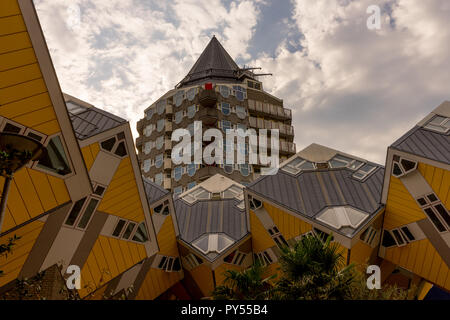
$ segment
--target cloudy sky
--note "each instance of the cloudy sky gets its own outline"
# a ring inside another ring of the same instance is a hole
[[[387,146],[443,101],[450,99],[450,1],[445,0],[217,0],[34,0],[63,91],[130,120],[134,136],[136,121],[143,117],[143,110],[175,85],[184,77],[214,34],[240,66],[247,65],[262,67],[264,72],[271,72],[273,76],[263,78],[265,90],[283,99],[285,107],[292,108],[297,150],[315,142],[383,164]],[[367,28],[367,20],[372,13],[365,12],[370,5],[377,5],[381,10],[381,29],[372,31]]]

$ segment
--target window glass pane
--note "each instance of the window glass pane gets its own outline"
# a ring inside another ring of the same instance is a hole
[[[193,242],[194,245],[199,249],[206,254],[208,252],[209,242],[209,235],[204,235],[199,239]]]
[[[187,110],[187,115],[189,119],[190,117],[190,119],[194,117],[196,112],[196,105],[193,105],[189,106]]]
[[[442,232],[446,231],[446,229],[442,224],[435,214],[431,208],[427,208],[423,210],[425,211],[425,212],[430,219],[438,230],[440,231],[438,232]]]
[[[226,86],[220,86],[220,93],[224,98],[228,98],[230,94],[230,89]]]
[[[114,230],[112,235],[116,237],[118,237],[120,234],[126,222],[127,221],[120,219],[122,220],[119,220]]]
[[[120,142],[116,149],[115,154],[121,157],[123,157],[127,155],[127,151],[125,145],[124,141]]]
[[[151,163],[150,159],[146,159],[145,161],[144,159],[144,166],[143,168],[144,172],[148,172],[150,169]]]
[[[127,227],[123,235],[124,240],[125,239],[129,239],[130,236],[136,224],[130,222],[127,226]]]
[[[405,227],[400,228],[402,229],[402,230],[410,241],[416,240],[415,239],[415,238],[410,231],[409,228]]]
[[[398,230],[393,230],[392,232],[397,241],[398,244],[401,245],[404,243],[403,239],[400,234]]]
[[[166,100],[164,99],[157,102],[156,107],[157,110],[156,110],[159,115],[162,115],[160,114],[164,113],[166,105]]]
[[[190,177],[191,177],[195,174],[196,170],[196,164],[188,164],[187,167],[187,172]]]
[[[157,131],[160,132],[164,129],[165,121],[165,119],[161,119],[157,121]]]
[[[162,148],[164,143],[164,136],[161,136],[157,138],[156,141],[156,147],[158,150]]]
[[[86,199],[87,198],[83,198],[77,201],[76,201],[72,208],[70,213],[65,223],[67,225],[68,225],[72,226],[76,220],[79,214]]]
[[[297,167],[298,169],[305,170],[310,170],[314,169],[314,167],[313,163],[309,162],[310,161],[305,161],[305,162],[298,166]]]
[[[179,181],[181,179],[182,175],[183,167],[179,166],[174,168],[174,177],[175,181]]]
[[[177,92],[174,97],[174,103],[176,107],[177,105],[177,107],[181,105],[184,99],[184,90],[181,90]]]
[[[146,231],[145,224],[143,223],[141,223],[138,227],[132,239],[133,240],[139,242],[146,242],[148,239],[147,233]]]
[[[435,116],[429,123],[429,124],[433,124],[439,126],[443,123],[446,118],[441,116]]]
[[[449,227],[450,227],[450,216],[445,207],[441,204],[437,204],[436,206],[435,204],[435,209],[437,210],[439,214]]]
[[[116,138],[114,137],[111,138],[102,142],[101,145],[102,149],[109,151],[111,151],[114,146],[115,142],[116,142]]]
[[[219,253],[221,252],[233,243],[230,239],[223,235],[219,234],[217,240],[217,250]]]
[[[174,188],[173,194],[175,195],[173,196],[178,195],[182,193],[182,186],[177,186],[179,187]]]
[[[85,210],[85,211],[78,225],[78,227],[83,229],[86,228],[87,225],[99,201],[100,200],[95,199],[91,199]]]
[[[244,107],[242,106],[237,105],[236,108],[236,114],[240,119],[244,119],[246,116],[246,111]]]
[[[160,168],[162,166],[163,160],[163,154],[160,154],[156,156],[155,159],[155,166],[156,168]]]
[[[16,134],[20,133],[21,129],[21,128],[16,126],[9,123],[7,123],[4,128],[3,131],[3,132],[16,133]]]
[[[175,118],[174,120],[176,124],[178,124],[182,121],[183,117],[183,111],[179,111],[175,113]]]
[[[105,187],[98,185],[95,189],[94,194],[101,196],[104,192],[105,191]]]
[[[249,171],[249,165],[247,164],[241,164],[240,167],[240,171],[243,176],[248,176],[250,172]]]
[[[163,174],[161,173],[159,173],[155,175],[155,182],[157,185],[161,185],[163,181]]]
[[[192,88],[188,90],[186,94],[187,95],[187,99],[190,101],[192,101],[195,97],[197,89],[198,88]]]
[[[66,105],[69,112],[69,113],[74,114],[79,114],[87,110],[86,109],[86,108],[76,104],[72,102],[67,102]]]
[[[46,152],[44,152],[39,161],[37,165],[39,167],[60,175],[66,175],[72,172],[67,160],[66,156],[61,140],[59,136],[56,136],[51,139],[46,148]]]
[[[356,169],[363,164],[363,162],[356,160],[354,162],[350,164],[348,168],[354,170]]]
[[[151,120],[151,119],[153,115],[155,110],[153,109],[155,108],[150,108],[152,109],[147,110],[146,115],[147,120]]]
[[[383,240],[382,245],[385,247],[390,247],[396,245],[395,241],[391,234],[386,230],[384,230],[383,236]]]
[[[223,114],[225,115],[229,115],[231,111],[230,108],[230,104],[225,102],[222,102],[221,105],[221,109]]]

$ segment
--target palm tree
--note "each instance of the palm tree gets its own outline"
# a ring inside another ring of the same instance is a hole
[[[330,234],[326,239],[313,233],[309,235],[305,236],[292,247],[283,247],[279,261],[282,272],[282,276],[275,286],[273,298],[285,300],[302,299],[343,299],[348,293],[352,279],[352,271],[353,265],[345,267],[344,255],[339,250],[339,245],[332,242],[332,237]]]
[[[212,298],[216,300],[250,300],[263,299],[267,298],[270,292],[271,285],[269,281],[277,276],[275,275],[265,278],[263,278],[265,268],[257,260],[251,267],[243,271],[228,270],[224,273],[225,279],[221,286],[216,287],[212,294]]]

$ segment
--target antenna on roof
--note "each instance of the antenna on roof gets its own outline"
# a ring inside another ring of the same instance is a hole
[[[260,74],[252,74],[255,76],[273,76],[273,74],[271,73],[264,73]]]

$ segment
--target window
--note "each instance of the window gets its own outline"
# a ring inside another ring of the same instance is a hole
[[[378,231],[371,226],[369,226],[361,235],[360,237],[361,241],[362,241],[371,246],[372,246],[376,243],[374,241],[378,232]]]
[[[245,119],[246,115],[247,115],[246,112],[245,107],[237,105],[236,106],[235,108],[237,117],[241,119]]]
[[[244,124],[238,123],[237,125],[237,129],[240,129],[244,131],[245,133],[247,129],[247,126]]]
[[[177,112],[176,112],[174,117],[174,121],[177,125],[178,124],[182,121],[183,117],[183,112],[182,110]]]
[[[425,128],[442,133],[447,133],[450,129],[450,119],[442,116],[437,115],[431,119],[424,127]]]
[[[155,160],[155,166],[156,168],[160,168],[162,166],[163,162],[163,154],[158,154],[160,155],[156,155]]]
[[[196,182],[194,181],[195,182],[191,182],[187,184],[187,190],[189,190],[196,186]]]
[[[323,212],[316,219],[338,230],[344,227],[351,228],[355,230],[368,218],[368,214],[349,206],[334,206],[332,207],[325,208]]]
[[[268,251],[269,250],[266,250],[259,253],[255,254],[255,260],[257,260],[259,261],[261,265],[265,266],[273,263],[273,260],[271,256]]]
[[[400,177],[405,175],[413,171],[417,168],[417,162],[402,158],[400,160],[400,157],[398,161],[394,160],[393,163],[392,175],[396,177]],[[399,157],[394,157],[397,158]]]
[[[259,200],[253,197],[249,196],[248,198],[249,198],[250,209],[255,210],[256,210],[262,207],[262,202]]]
[[[180,271],[181,269],[181,265],[178,257],[174,257],[162,256],[161,259],[158,264],[158,268],[164,270],[168,272]]]
[[[143,132],[146,137],[150,136],[155,128],[155,125],[154,124],[150,124],[145,127]]]
[[[116,226],[113,231],[112,235],[115,237],[119,237],[126,223],[126,220],[120,219],[119,220],[116,225]]]
[[[206,255],[213,252],[220,254],[222,252],[227,248],[232,245],[234,241],[230,238],[224,234],[213,233],[211,234],[206,234],[202,236],[193,242],[192,241],[193,246],[201,251]]]
[[[3,130],[3,132],[11,133],[16,134],[20,134],[23,128],[20,127],[12,124],[8,122],[4,127]]]
[[[181,186],[177,186],[179,187],[175,187],[173,191],[173,194],[174,198],[178,197],[178,195],[182,193],[183,189],[183,187]]]
[[[272,238],[280,249],[284,247],[289,246],[287,242],[279,230],[276,226],[273,227],[268,229],[268,231]]]
[[[83,229],[85,229],[87,226],[90,220],[95,209],[100,201],[100,200],[93,198],[91,198],[87,206],[84,211],[84,213],[81,218],[78,224],[78,228]]]
[[[219,91],[221,95],[225,98],[228,98],[230,94],[230,88],[226,86],[222,85],[220,86],[219,87]]]
[[[230,116],[231,111],[230,104],[226,102],[222,102],[221,105],[221,110],[223,114],[228,116],[229,114]]]
[[[156,147],[158,150],[162,148],[164,144],[164,136],[159,136],[156,140]]]
[[[79,214],[80,213],[85,201],[86,201],[86,198],[83,198],[77,201],[76,201],[71,210],[65,223],[66,225],[73,226]]]
[[[144,172],[148,172],[150,170],[151,166],[151,160],[149,159],[145,159],[143,165],[143,170]]]
[[[161,132],[164,128],[165,124],[165,120],[164,118],[157,121],[157,126],[156,128],[157,132]]]
[[[245,99],[246,95],[246,89],[240,86],[233,86],[234,92],[234,94],[237,100],[242,101]]]
[[[161,186],[163,181],[163,173],[159,173],[155,175],[155,182],[154,180],[155,184],[156,184]]]
[[[389,231],[385,230],[384,229],[383,234],[382,246],[387,247],[391,247],[397,244],[395,240]]]
[[[153,108],[151,108],[147,110],[146,113],[146,118],[147,120],[151,120],[152,117],[155,111],[155,109]]]
[[[190,101],[194,100],[195,96],[197,93],[197,88],[192,88],[188,90],[186,94],[187,99]]]
[[[118,134],[101,142],[100,145],[103,150],[113,153],[118,156],[121,157],[125,157],[127,154],[127,150],[125,144],[125,136],[123,132],[121,132]]]
[[[130,222],[129,222],[126,228],[124,234],[123,232],[122,238],[126,239],[127,240],[129,239],[136,225],[136,223]]]
[[[159,115],[162,115],[164,113],[166,105],[166,100],[164,99],[156,103],[156,110]]]
[[[175,181],[179,181],[181,178],[183,174],[183,168],[182,166],[178,166],[174,168],[173,172],[173,176],[175,180]]]
[[[102,196],[104,193],[106,189],[106,187],[105,186],[97,185],[94,190],[94,194],[100,196]]]
[[[236,185],[232,185],[222,192],[222,198],[225,199],[241,197],[243,196],[243,189],[240,187]]]
[[[211,193],[209,192],[205,189],[201,187],[196,188],[198,189],[193,190],[187,194],[182,197],[182,199],[191,204],[197,201],[198,200],[206,200],[211,198]]]
[[[191,253],[188,254],[188,255],[184,257],[185,261],[186,261],[189,268],[192,269],[198,266],[203,263],[203,260],[197,256]]]
[[[224,258],[224,262],[226,263],[238,265],[241,266],[246,256],[246,254],[242,252],[236,250],[234,251]]]
[[[447,210],[439,199],[433,192],[424,196],[417,198],[416,200],[422,209],[439,232],[446,232],[448,229],[450,232],[450,216]]]
[[[36,166],[50,172],[60,175],[66,175],[72,172],[71,171],[61,139],[59,136],[55,136],[49,141],[46,147],[45,151],[38,162]]]
[[[72,102],[67,102],[66,105],[69,113],[76,115],[86,111],[87,110],[86,108]]]
[[[228,129],[232,129],[232,125],[230,121],[224,120],[221,121],[221,127],[222,129],[226,134],[227,130]]]
[[[406,245],[411,242],[416,240],[416,238],[411,230],[408,226],[402,226],[404,227],[397,228],[389,231],[391,238],[389,239],[388,237],[388,240],[392,241],[392,239],[395,243],[393,245],[402,246]],[[392,243],[388,243],[391,245],[392,246]]]
[[[376,169],[376,166],[369,164],[365,164],[353,174],[353,177],[359,179],[359,180],[363,180],[365,178]]]
[[[145,154],[149,154],[151,151],[153,143],[152,141],[149,141],[145,143],[144,146],[144,152]]]
[[[250,172],[250,165],[248,164],[240,164],[239,167],[240,173],[244,176],[249,176]]]
[[[184,99],[184,90],[181,90],[179,91],[175,94],[173,100],[174,98],[174,103],[176,107],[179,107],[182,103]]]
[[[134,241],[140,242],[144,242],[148,241],[148,237],[145,224],[143,221],[138,227],[132,239]]]
[[[189,119],[193,118],[195,115],[195,114],[198,110],[196,105],[192,105],[187,108],[187,115]]]
[[[194,175],[196,171],[197,165],[192,163],[187,165],[187,172],[190,177],[194,176]]]
[[[333,168],[341,168],[346,167],[352,170],[355,170],[359,168],[363,163],[362,161],[357,160],[347,157],[338,154],[333,157],[329,162],[330,167]]]
[[[315,169],[315,165],[311,162],[298,157],[296,157],[288,163],[287,164],[283,166],[282,170],[289,173],[296,175],[297,174],[303,170],[313,170]]]
[[[168,215],[170,212],[169,205],[169,201],[167,200],[161,204],[157,206],[153,209],[155,213],[157,213],[163,215]]]

